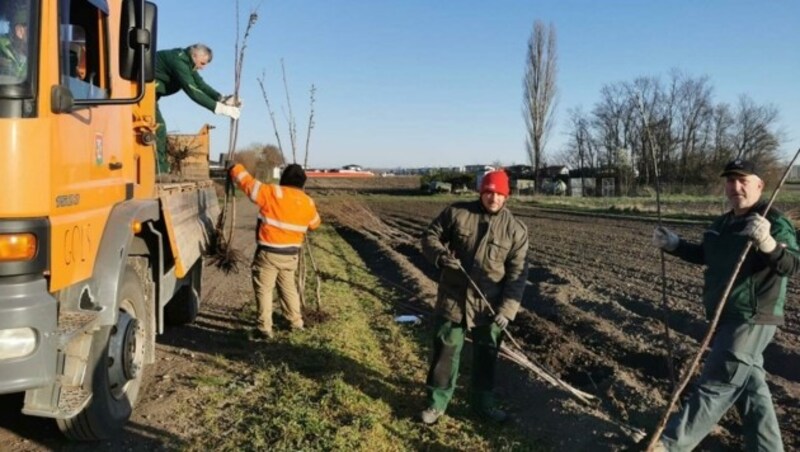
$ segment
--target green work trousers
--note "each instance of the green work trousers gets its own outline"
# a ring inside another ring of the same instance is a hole
[[[453,396],[459,371],[460,357],[467,331],[464,325],[453,322],[438,316],[435,326],[433,352],[430,369],[427,378],[428,400],[429,406],[444,412]],[[502,340],[502,330],[494,323],[487,325],[476,326],[470,332],[473,342],[473,358],[470,385],[470,403],[474,409],[481,411],[492,408],[494,404],[493,394],[494,380],[499,348]]]
[[[170,170],[170,165],[168,159],[167,134],[167,130],[164,118],[157,104],[156,107],[156,118],[157,122],[156,135],[156,149],[157,153],[156,157],[157,169],[157,174],[169,174]]]
[[[272,317],[273,305],[273,291],[277,285],[282,314],[290,323],[293,328],[303,328],[303,321],[300,306],[300,300],[295,277],[299,261],[299,255],[287,255],[269,252],[263,249],[257,249],[252,266],[252,279],[258,307],[259,317],[259,329],[265,332],[271,332],[273,325]]]

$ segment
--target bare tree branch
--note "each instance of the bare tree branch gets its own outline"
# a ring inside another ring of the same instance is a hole
[[[297,162],[296,149],[297,151],[296,134],[296,124],[292,110],[287,78],[283,59],[281,59],[281,65],[283,81],[287,103],[288,113],[287,118],[292,149],[293,164]]]
[[[262,94],[264,100],[269,114],[281,156],[284,163],[288,162],[287,161],[283,149],[279,133],[275,119],[274,111],[272,110],[265,86],[265,75],[263,71],[261,77],[257,78]]]
[[[233,99],[235,105],[239,105],[239,93],[241,82],[241,78],[243,67],[243,63],[247,46],[247,42],[252,28],[256,23],[258,19],[258,15],[256,10],[251,11],[248,18],[248,22],[243,36],[241,39],[241,48],[240,45],[239,5],[239,0],[237,0],[235,9],[236,11],[236,35],[235,48],[234,75],[234,88]],[[232,160],[235,150],[238,137],[238,120],[231,119],[230,125],[228,160]]]
[[[309,147],[311,132],[315,125],[314,120],[314,108],[316,88],[312,83],[310,91],[310,108],[306,139],[305,150],[304,163],[304,167],[308,168],[308,159]]]

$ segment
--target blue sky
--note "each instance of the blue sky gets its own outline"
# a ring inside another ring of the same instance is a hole
[[[245,101],[239,128],[239,145],[277,142],[257,80],[263,72],[285,153],[291,158],[286,116],[287,105],[280,69],[281,58],[285,64],[298,137],[298,160],[302,161],[308,120],[309,88],[316,85],[315,126],[311,136],[309,167],[336,167],[353,163],[374,168],[450,166],[498,162],[504,164],[527,163],[522,105],[522,81],[527,42],[535,19],[554,24],[558,35],[558,104],[555,127],[545,152],[554,157],[566,146],[567,110],[578,106],[591,111],[604,84],[632,80],[639,76],[666,76],[673,67],[690,76],[709,76],[715,101],[735,104],[740,94],[746,94],[760,104],[773,104],[780,112],[779,124],[787,138],[781,151],[790,156],[800,145],[800,26],[800,2],[793,0],[753,1],[536,0],[461,1],[289,0],[240,0],[241,22],[258,5],[259,19],[249,39],[240,94]],[[232,0],[194,0],[190,3],[171,0],[159,2],[159,49],[182,47],[202,41],[214,49],[214,61],[201,73],[206,81],[222,93],[233,92],[236,11]],[[212,158],[227,151],[229,121],[196,105],[181,93],[160,100],[169,131],[191,133],[207,123],[217,126],[212,133]]]

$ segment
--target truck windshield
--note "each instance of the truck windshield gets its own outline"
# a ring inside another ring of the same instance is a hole
[[[15,99],[29,98],[33,96],[33,86],[35,70],[35,47],[38,35],[36,31],[38,4],[38,0],[3,0],[0,4],[0,98]]]

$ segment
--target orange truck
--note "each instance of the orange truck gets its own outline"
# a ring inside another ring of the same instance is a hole
[[[25,392],[23,414],[53,418],[68,437],[85,441],[111,437],[125,425],[137,401],[146,367],[154,361],[156,335],[164,331],[165,324],[193,322],[199,307],[203,251],[210,240],[219,206],[211,180],[163,184],[156,183],[154,74],[157,6],[144,0],[3,0],[0,4],[0,189],[0,394]]]

